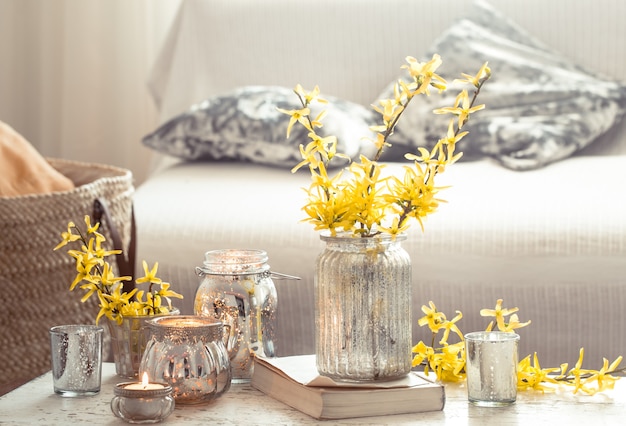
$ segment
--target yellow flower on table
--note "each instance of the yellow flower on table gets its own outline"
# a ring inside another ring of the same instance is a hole
[[[432,347],[428,346],[422,341],[421,341],[412,348],[412,352],[416,354],[412,361],[412,366],[415,367],[420,365],[424,362],[424,371],[427,375],[428,373],[431,359],[434,354],[434,350]]]
[[[592,390],[592,394],[597,392],[601,392],[607,389],[613,389],[615,382],[617,378],[610,375],[609,373],[616,371],[622,359],[622,356],[620,356],[610,365],[606,358],[603,359],[603,365],[601,369],[593,374],[585,380],[585,383],[596,381],[597,383],[597,389]]]
[[[418,320],[418,324],[421,326],[428,325],[429,329],[433,332],[438,332],[444,322],[446,318],[443,312],[438,311],[434,303],[430,301],[428,306],[423,305],[421,309],[424,313],[426,315]]]
[[[438,380],[442,381],[457,382],[465,379],[465,374],[464,370],[465,364],[465,355],[464,342],[463,341],[450,345],[447,344],[442,347],[440,353],[433,355],[434,360],[433,362],[436,375]]]
[[[542,369],[541,367],[536,353],[535,353],[531,362],[531,356],[529,355],[520,361],[517,368],[517,383],[518,390],[523,390],[532,389],[544,392],[548,391],[553,392],[554,388],[545,386],[544,383],[558,383],[555,378],[549,375],[561,370],[561,368],[556,368]]]
[[[507,332],[511,332],[515,330],[526,326],[530,324],[531,322],[530,320],[526,322],[522,323],[520,322],[517,314],[510,315],[509,322],[504,324],[504,328],[501,330]]]
[[[451,331],[455,332],[462,342],[464,340],[464,336],[456,324],[462,318],[462,314],[460,311],[456,311],[457,315],[451,320],[447,320],[443,323],[441,328],[444,330],[444,333],[441,340],[440,339],[440,344],[444,344],[447,345],[448,338]]]
[[[516,307],[510,309],[502,308],[503,299],[498,299],[496,304],[495,309],[480,309],[480,316],[490,316],[495,317],[497,326],[499,330],[503,331],[507,330],[505,321],[505,317],[510,315],[520,310]],[[493,325],[493,321],[487,326],[487,331],[491,331]],[[529,322],[524,325],[527,325],[531,322]]]
[[[536,352],[523,358],[517,365],[517,390],[534,390],[544,392],[552,392],[560,385],[572,386],[574,394],[580,391],[589,395],[613,388],[615,381],[619,379],[611,374],[622,373],[626,370],[618,367],[624,357],[620,356],[611,363],[607,359],[603,359],[603,364],[600,370],[583,369],[584,348],[580,348],[578,361],[572,369],[568,370],[568,363],[563,363],[560,367],[542,368]],[[462,317],[461,311],[457,311],[457,316],[449,322],[445,314],[437,310],[435,305],[431,300],[428,306],[421,306],[425,315],[417,321],[420,326],[428,326],[432,333],[432,342],[430,346],[421,341],[413,347],[413,367],[423,365],[425,374],[434,370],[439,381],[459,381],[465,378],[465,362],[464,337],[456,324]],[[531,321],[521,323],[516,313],[519,308],[502,308],[503,299],[498,299],[494,309],[481,309],[479,315],[496,317],[496,324],[500,332],[509,332],[527,326]],[[448,344],[449,332],[454,331],[460,339],[458,343]],[[435,348],[435,337],[440,330],[444,330],[444,334],[438,343],[442,346]],[[495,322],[491,321],[486,330],[491,331]],[[505,317],[510,316],[509,322],[505,322]]]

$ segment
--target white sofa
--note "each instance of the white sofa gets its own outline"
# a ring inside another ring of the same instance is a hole
[[[439,183],[453,185],[441,194],[448,202],[425,221],[425,232],[414,226],[405,245],[413,261],[414,340],[428,339],[428,330],[417,326],[421,306],[432,301],[451,318],[457,309],[464,313],[459,327],[465,332],[483,329],[489,321],[479,316],[480,308],[491,308],[500,297],[506,307],[519,307],[519,318],[533,323],[521,331],[520,356],[537,352],[543,367],[576,362],[580,346],[585,348],[585,367],[599,368],[603,356],[612,360],[626,351],[626,245],[626,127],[618,111],[615,125],[574,154],[529,171],[513,171],[491,157],[458,162],[442,175]],[[465,15],[472,13],[472,3],[464,0],[298,0],[184,0],[149,82],[164,123],[200,101],[247,85],[319,86],[324,93],[368,107],[401,72],[399,68],[408,54],[423,59],[439,35]],[[278,281],[278,355],[313,353],[313,278],[315,259],[322,247],[318,234],[307,224],[301,223],[307,173],[289,173],[290,164],[280,168],[246,161],[182,161],[163,156],[150,179],[138,187],[134,198],[138,231],[138,258],[159,262],[159,274],[184,293],[182,313],[192,313],[194,292],[200,281],[194,272],[207,250],[223,248],[258,248],[267,250],[272,270],[301,277],[301,281]],[[575,63],[616,81],[626,75],[626,27],[620,22],[626,11],[624,4],[608,0],[552,1],[525,0],[521,2],[492,1],[493,6],[537,39]],[[520,94],[519,103],[528,102],[532,94]],[[390,171],[398,170],[402,164],[389,162]]]

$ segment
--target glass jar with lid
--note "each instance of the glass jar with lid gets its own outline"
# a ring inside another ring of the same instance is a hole
[[[224,249],[205,252],[205,260],[202,267],[197,267],[196,272],[202,279],[195,296],[194,311],[196,315],[214,317],[224,323],[230,331],[227,346],[231,359],[233,382],[246,382],[251,379],[254,354],[266,357],[274,357],[276,352],[275,331],[275,318],[277,306],[277,293],[272,277],[275,273],[270,272],[267,253],[263,250],[233,249]]]

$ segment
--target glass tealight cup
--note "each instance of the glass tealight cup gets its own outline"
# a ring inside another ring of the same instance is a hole
[[[483,331],[465,334],[467,387],[469,402],[477,406],[496,407],[511,405],[516,401],[517,391],[517,372],[519,335],[509,332],[494,331],[488,332]]]
[[[172,387],[164,383],[149,383],[146,387],[138,383],[126,382],[117,384],[114,389],[114,396],[111,402],[111,409],[115,416],[129,423],[136,424],[144,424],[161,422],[173,412],[175,405],[175,401],[172,396]]]
[[[98,394],[101,388],[102,350],[103,334],[103,328],[95,325],[60,325],[52,327],[49,331],[50,335],[52,373],[54,393],[66,397],[86,396]]]

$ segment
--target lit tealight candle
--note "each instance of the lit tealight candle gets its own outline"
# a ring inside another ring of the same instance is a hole
[[[161,421],[171,414],[175,405],[175,401],[171,395],[172,391],[172,387],[167,384],[155,383],[150,383],[147,373],[144,372],[141,383],[136,382],[118,383],[114,389],[114,397],[111,402],[111,409],[115,416],[120,418],[130,423],[152,423]]]
[[[157,383],[150,383],[149,378],[146,371],[144,372],[142,378],[142,383],[132,383],[125,386],[125,389],[130,390],[154,390],[163,389],[164,385]]]

